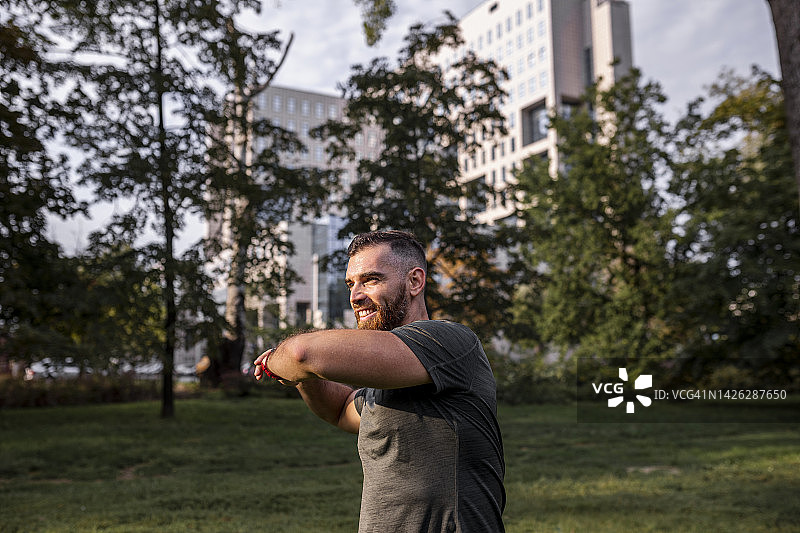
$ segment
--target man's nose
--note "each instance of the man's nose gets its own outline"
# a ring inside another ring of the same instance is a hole
[[[356,283],[351,287],[350,292],[350,302],[353,307],[358,303],[364,300],[365,296],[362,290],[361,284]]]

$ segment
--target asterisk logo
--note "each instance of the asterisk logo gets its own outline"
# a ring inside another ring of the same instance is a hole
[[[652,387],[652,375],[649,374],[645,375],[641,375],[634,381],[634,390],[640,390],[647,389]],[[621,395],[608,399],[608,407],[616,407],[623,403],[624,397]],[[651,405],[652,401],[650,397],[638,394],[634,397],[644,406],[647,407]],[[628,374],[626,368],[619,368],[619,377],[623,382],[628,382]],[[632,401],[626,401],[626,412],[631,415],[635,410],[635,403]]]

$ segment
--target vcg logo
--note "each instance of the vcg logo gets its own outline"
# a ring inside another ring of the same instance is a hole
[[[628,374],[626,368],[619,368],[619,377],[623,382],[609,383],[591,383],[595,394],[599,394],[602,392],[609,395],[616,395],[608,400],[608,407],[616,407],[623,403],[624,399],[624,382],[628,382]],[[634,390],[640,390],[647,389],[652,387],[652,375],[640,375],[635,381],[633,386]],[[638,394],[634,396],[643,406],[647,407],[651,405],[652,401],[650,397]],[[626,401],[626,412],[630,414],[635,412],[635,403],[632,401]]]

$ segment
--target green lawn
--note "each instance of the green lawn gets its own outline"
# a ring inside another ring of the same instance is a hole
[[[354,438],[317,420],[299,400],[266,398],[200,399],[178,401],[176,420],[161,421],[157,402],[39,409],[0,410],[0,531],[65,531],[352,532],[356,530],[362,478]],[[500,414],[506,449],[508,502],[505,519],[508,532],[605,532],[688,531],[800,532],[800,428],[795,424],[576,424],[574,408],[549,406],[502,406]]]

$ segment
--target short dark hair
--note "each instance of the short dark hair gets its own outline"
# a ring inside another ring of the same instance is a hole
[[[347,250],[348,257],[352,257],[361,251],[368,248],[382,244],[389,244],[394,255],[398,257],[408,270],[418,267],[422,268],[427,274],[427,264],[425,248],[412,232],[397,230],[384,230],[359,234],[354,237]]]

